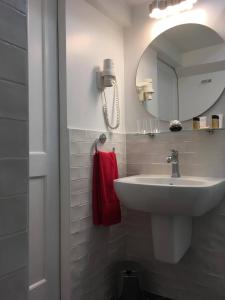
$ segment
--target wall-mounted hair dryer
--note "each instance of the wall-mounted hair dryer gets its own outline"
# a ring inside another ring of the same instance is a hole
[[[149,101],[153,99],[154,90],[153,87],[153,83],[152,79],[148,78],[150,79],[144,79],[143,81],[137,82],[136,86],[137,88],[139,98],[140,102]]]
[[[104,62],[103,67],[103,71],[97,71],[97,86],[99,90],[103,95],[103,111],[106,124],[108,128],[112,129],[116,129],[119,127],[120,123],[120,108],[119,103],[118,88],[115,74],[114,65],[112,59],[105,59]],[[110,122],[109,118],[108,107],[105,90],[107,88],[113,88],[113,105],[114,103],[113,108],[115,108],[116,112],[116,122],[114,125]]]
[[[98,89],[102,91],[103,90],[108,87],[113,87],[115,82],[116,82],[116,78],[115,74],[114,65],[113,61],[110,59],[105,59],[104,62],[103,67],[103,71],[101,71],[97,72],[97,81]]]

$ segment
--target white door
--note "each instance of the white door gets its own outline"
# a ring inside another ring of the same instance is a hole
[[[28,21],[29,83],[30,143],[30,187],[29,228],[29,273],[30,287],[29,300],[57,300],[60,298],[59,269],[59,168],[58,107],[58,78],[57,31],[57,0],[28,0]]]

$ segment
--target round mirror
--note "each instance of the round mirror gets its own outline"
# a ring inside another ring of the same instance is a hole
[[[156,38],[147,48],[142,56],[137,70],[136,85],[139,100],[150,114],[159,119],[165,121],[170,121],[176,119],[183,121],[191,119],[202,114],[215,104],[224,90],[225,86],[225,42],[217,33],[208,27],[197,24],[184,24],[172,28],[166,31]]]

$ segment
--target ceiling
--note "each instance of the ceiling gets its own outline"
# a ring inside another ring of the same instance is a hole
[[[205,26],[193,24],[189,24],[185,26],[178,26],[171,29],[167,31],[163,34],[165,38],[171,42],[174,45],[182,52],[186,52],[196,50],[202,48],[213,46],[222,43],[224,43],[224,40],[213,30]]]

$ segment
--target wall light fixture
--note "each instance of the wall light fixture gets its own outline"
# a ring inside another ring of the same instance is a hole
[[[194,5],[198,0],[153,0],[151,4],[149,6],[149,16],[152,18],[159,19],[171,16],[178,13],[188,10],[190,10],[192,9]]]

